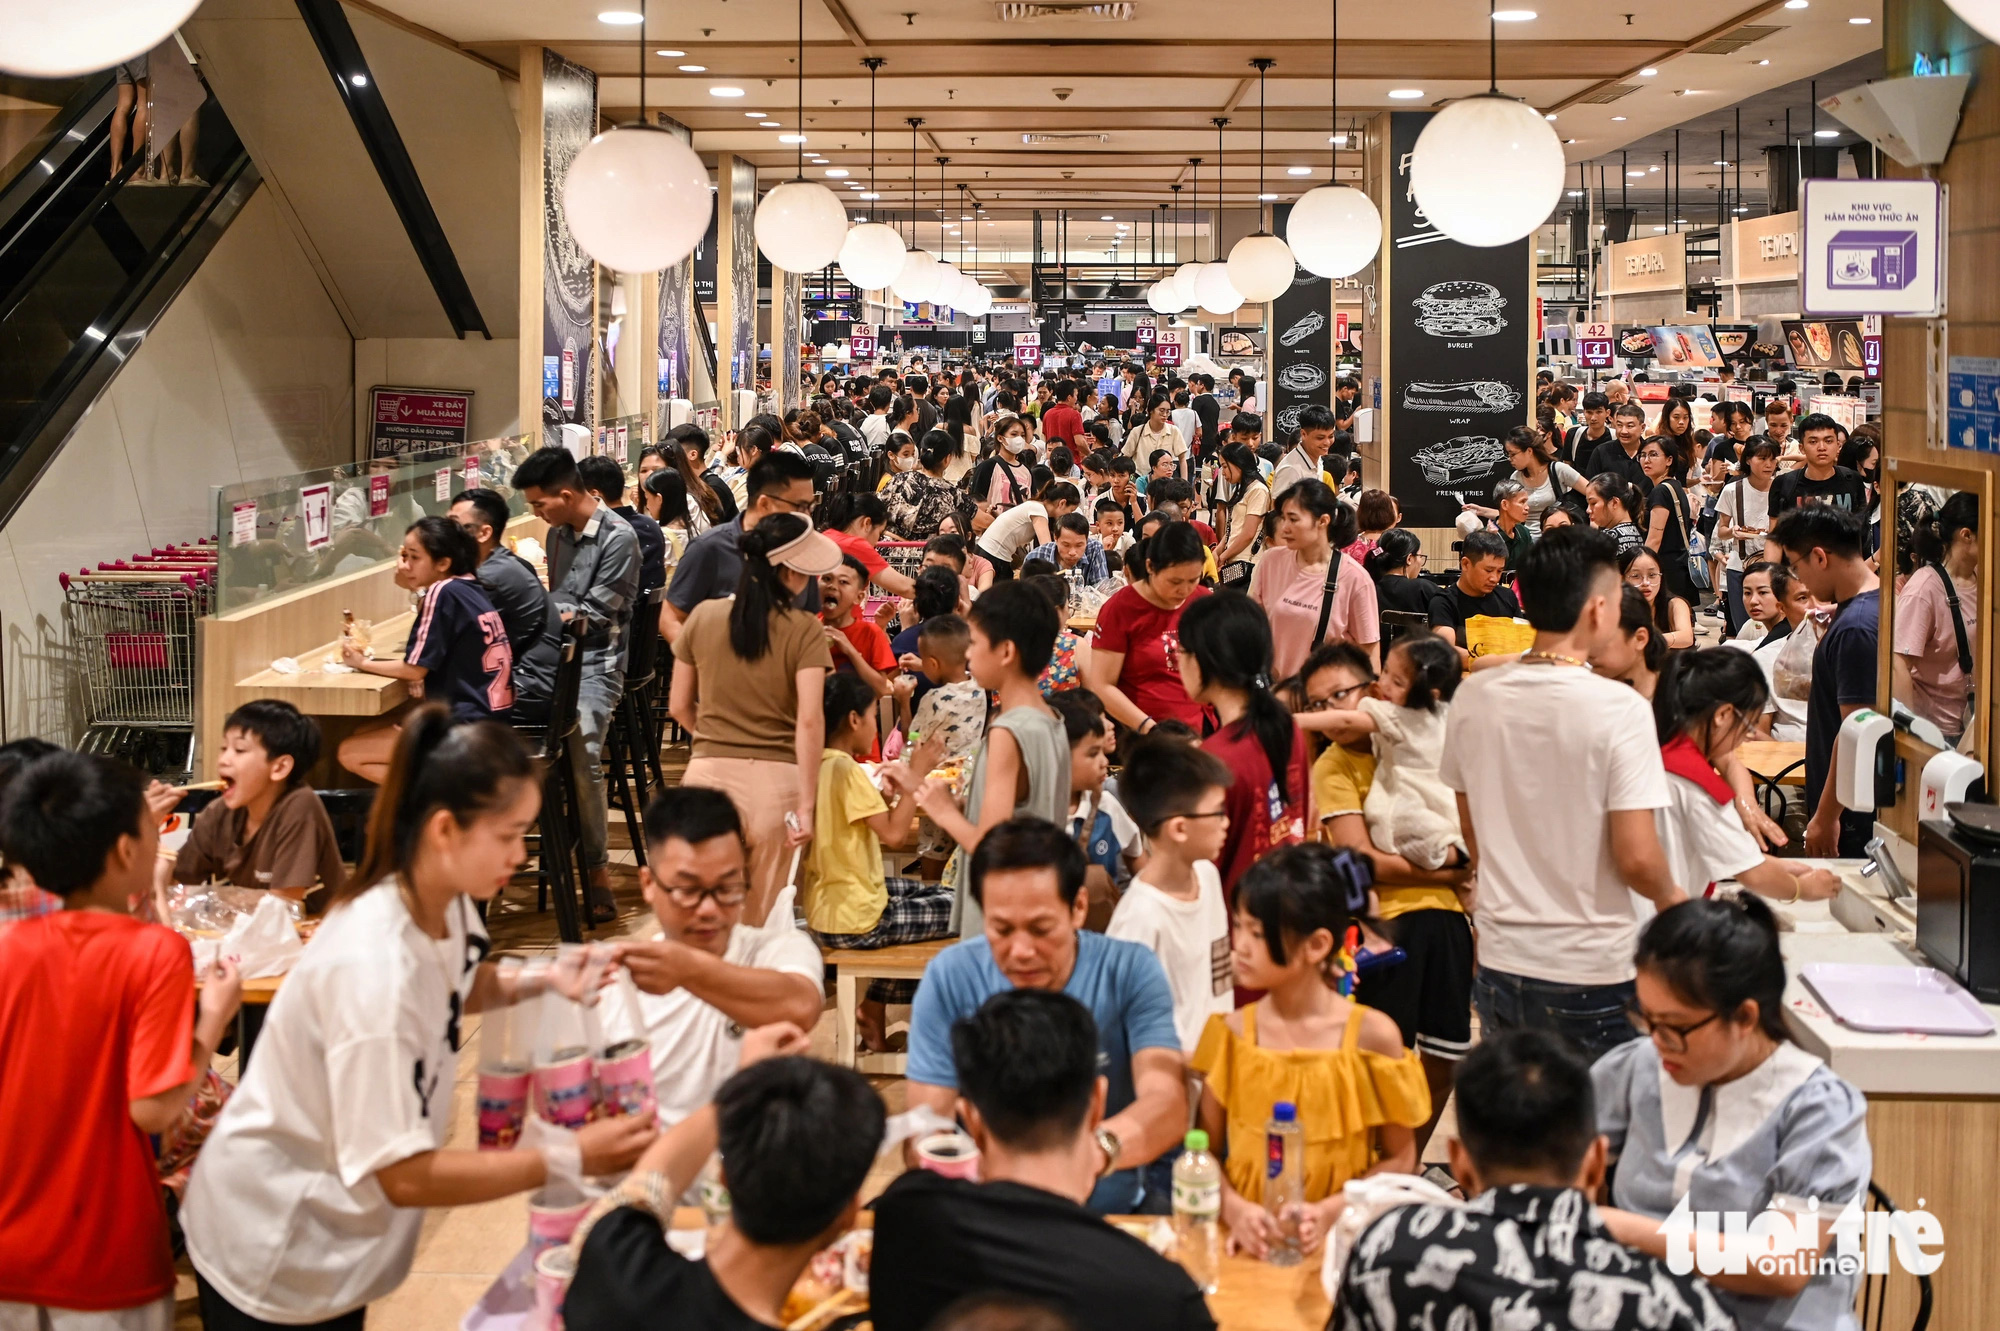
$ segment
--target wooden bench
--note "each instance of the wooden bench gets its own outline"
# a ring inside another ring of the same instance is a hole
[[[900,1076],[905,1073],[906,1057],[903,1053],[866,1054],[859,1051],[857,1021],[863,981],[875,979],[920,980],[931,960],[959,939],[953,938],[870,950],[831,950],[824,953],[824,962],[835,969],[836,1016],[834,1058],[837,1063],[864,1073]]]

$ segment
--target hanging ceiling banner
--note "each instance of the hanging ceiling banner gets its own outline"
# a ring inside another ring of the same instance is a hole
[[[692,254],[661,270],[658,277],[657,398],[657,419],[663,426],[667,418],[664,401],[675,398],[692,399],[692,321],[695,316],[694,281],[696,255]],[[657,125],[666,132],[691,145],[691,131],[663,113],[654,112]],[[716,222],[711,208],[710,235]],[[711,291],[713,254],[710,249]]]
[[[1386,389],[1390,491],[1396,495],[1410,527],[1450,528],[1467,502],[1489,504],[1494,483],[1510,473],[1501,442],[1510,428],[1530,421],[1535,308],[1531,293],[1532,242],[1529,238],[1496,247],[1471,247],[1452,240],[1434,227],[1417,206],[1408,179],[1415,142],[1433,113],[1400,112],[1391,114],[1390,241],[1383,253],[1389,269],[1383,312],[1389,339]]]
[[[542,49],[543,312],[542,343],[544,392],[540,422],[546,432],[566,423],[594,423],[593,348],[597,296],[595,263],[578,245],[568,226],[561,194],[571,163],[597,130],[597,76],[587,68],[569,62],[551,50]]]

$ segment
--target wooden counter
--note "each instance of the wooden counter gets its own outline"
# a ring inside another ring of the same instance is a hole
[[[407,681],[359,671],[328,673],[321,667],[340,661],[339,639],[295,656],[300,670],[289,675],[267,667],[237,681],[236,688],[249,696],[287,701],[306,714],[316,716],[376,717],[391,711],[409,697]],[[415,614],[407,612],[372,625],[375,656],[378,661],[400,661]]]
[[[1741,745],[1737,752],[1740,759],[1751,773],[1765,781],[1787,786],[1803,787],[1805,783],[1803,763],[1806,755],[1806,744],[1801,741],[1751,740]]]
[[[1224,1255],[1218,1271],[1218,1290],[1206,1299],[1221,1331],[1323,1331],[1331,1308],[1319,1282],[1323,1255],[1315,1253],[1293,1267],[1279,1267],[1248,1257]],[[705,1226],[704,1214],[699,1208],[681,1207],[674,1212],[674,1230],[698,1230]],[[872,1215],[864,1211],[859,1218],[859,1228],[872,1226]],[[1133,1217],[1141,1223],[1151,1224],[1157,1217]]]

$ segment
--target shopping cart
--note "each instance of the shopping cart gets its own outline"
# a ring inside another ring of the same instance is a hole
[[[65,592],[65,623],[83,694],[86,730],[79,749],[116,757],[168,779],[186,779],[192,775],[196,620],[212,608],[215,587],[212,546],[166,549],[59,577]]]

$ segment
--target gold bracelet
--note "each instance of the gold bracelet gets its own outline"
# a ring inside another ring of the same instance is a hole
[[[1794,894],[1792,898],[1783,904],[1791,905],[1799,902],[1802,892],[1802,879],[1794,876]]]

